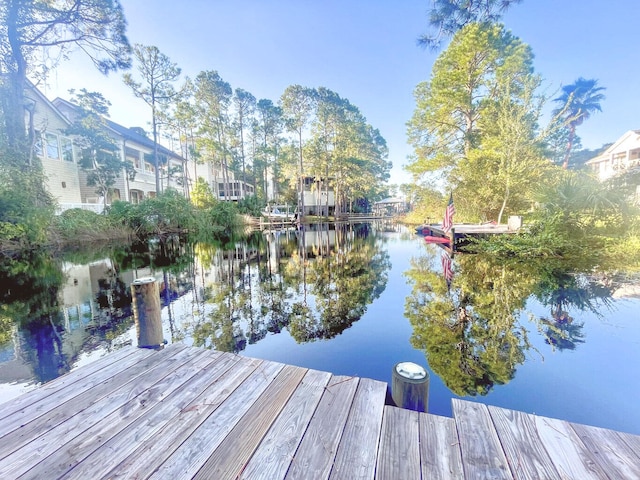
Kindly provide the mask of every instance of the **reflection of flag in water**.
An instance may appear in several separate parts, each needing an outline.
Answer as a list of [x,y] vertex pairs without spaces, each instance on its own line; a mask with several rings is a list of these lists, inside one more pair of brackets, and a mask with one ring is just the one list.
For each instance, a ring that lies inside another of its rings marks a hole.
[[453,217],[455,213],[455,207],[453,201],[452,194],[451,192],[448,204],[446,208],[442,226],[444,233],[448,233],[451,229],[453,225]]
[[447,288],[450,288],[453,277],[452,263],[452,259],[447,252],[443,252],[441,258],[443,270],[443,274],[445,278],[447,284]]

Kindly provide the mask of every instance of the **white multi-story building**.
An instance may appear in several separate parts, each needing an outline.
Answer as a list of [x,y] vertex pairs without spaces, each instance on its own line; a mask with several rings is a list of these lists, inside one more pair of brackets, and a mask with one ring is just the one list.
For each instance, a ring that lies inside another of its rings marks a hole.
[[[135,176],[133,180],[128,179],[125,171],[120,175],[112,189],[111,193],[106,200],[107,205],[114,200],[124,200],[134,203],[138,203],[147,198],[156,196],[155,167],[153,157],[156,147],[158,155],[158,166],[160,170],[160,186],[161,192],[170,187],[184,193],[186,181],[185,159],[160,144],[155,144],[152,139],[145,136],[144,130],[138,127],[128,128],[105,118],[105,127],[119,146],[121,153],[121,158],[131,163],[135,171]],[[56,98],[52,103],[68,120],[72,120],[78,107],[64,99]],[[82,178],[82,195],[83,203],[102,203],[104,199],[98,198],[95,193],[95,189],[86,185],[86,178]]]
[[[596,157],[586,162],[586,163],[598,176],[601,181],[607,180],[617,175],[634,170],[640,170],[640,130],[629,130],[602,153]],[[635,190],[635,202],[640,201],[640,183]]]
[[598,176],[600,180],[604,181],[618,174],[640,166],[640,130],[629,130],[602,153],[596,157],[586,162],[586,163]]

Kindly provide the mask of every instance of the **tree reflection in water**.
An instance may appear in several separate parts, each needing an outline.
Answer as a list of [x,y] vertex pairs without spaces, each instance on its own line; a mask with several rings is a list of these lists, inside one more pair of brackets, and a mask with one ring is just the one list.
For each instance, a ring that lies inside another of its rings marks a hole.
[[[526,326],[520,322],[522,317],[532,319],[536,328],[545,334],[547,343],[560,350],[576,348],[577,344],[585,342],[582,333],[583,323],[574,320],[567,311],[588,311],[596,313],[603,306],[610,305],[611,289],[603,286],[599,281],[580,272],[588,270],[586,265],[577,271],[575,265],[561,264],[556,260],[540,261],[505,260],[486,255],[459,254],[455,259],[455,275],[449,291],[433,248],[423,257],[413,259],[410,270],[405,273],[412,284],[412,294],[406,299],[405,312],[413,327],[412,346],[424,351],[432,371],[437,374],[454,394],[462,396],[486,395],[494,386],[507,383],[515,376],[517,366],[525,362],[525,354],[531,347]],[[551,318],[538,318],[526,311],[527,300],[532,295],[551,310]]]
[[[73,252],[56,259],[47,252],[34,252],[25,258],[3,259],[0,263],[0,370],[15,383],[28,378],[41,383],[69,370],[85,352],[114,349],[131,341],[132,324],[130,284],[135,278],[154,275],[160,286],[165,324],[171,341],[191,339],[195,345],[237,352],[269,335],[287,331],[298,343],[333,338],[358,321],[386,288],[391,260],[379,224],[317,224],[300,231],[256,232],[248,236],[193,242],[174,237],[86,252]],[[577,348],[584,340],[580,311],[596,312],[607,305],[618,279],[593,275],[593,265],[574,266],[554,261],[508,261],[480,255],[457,255],[454,261],[455,276],[448,291],[437,252],[429,249],[424,256],[413,260],[406,274],[412,283],[412,293],[405,300],[406,315],[413,327],[412,345],[425,353],[434,373],[438,374],[454,393],[461,395],[484,395],[497,384],[509,383],[531,346],[527,337],[526,304],[533,297],[547,307],[548,315],[533,319],[534,325],[546,338],[549,346],[560,351]]]
[[252,247],[240,244],[233,250],[219,250],[207,258],[196,256],[201,268],[209,272],[207,284],[204,289],[209,312],[195,322],[191,334],[196,345],[210,346],[219,350],[237,352],[245,348],[246,342],[253,343],[263,338],[269,333],[278,333],[285,327],[298,343],[331,338],[346,330],[365,313],[367,306],[384,290],[390,265],[389,257],[380,244],[381,239],[371,234],[369,225],[331,224],[316,224],[299,231],[273,232]]

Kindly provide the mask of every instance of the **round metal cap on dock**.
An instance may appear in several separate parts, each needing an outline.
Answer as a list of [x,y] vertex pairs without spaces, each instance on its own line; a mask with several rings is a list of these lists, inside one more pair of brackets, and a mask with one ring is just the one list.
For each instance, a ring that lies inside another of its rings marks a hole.
[[422,412],[426,412],[428,407],[429,379],[428,371],[424,367],[412,362],[400,362],[394,366],[392,373],[392,397],[395,404],[399,407]]
[[135,280],[130,284],[132,285],[143,285],[155,282],[157,280],[153,277],[149,276],[150,277],[141,277]]
[[399,375],[408,380],[416,380],[420,382],[428,375],[427,371],[421,366],[415,363],[411,362],[401,362],[396,365],[395,369],[398,374]]

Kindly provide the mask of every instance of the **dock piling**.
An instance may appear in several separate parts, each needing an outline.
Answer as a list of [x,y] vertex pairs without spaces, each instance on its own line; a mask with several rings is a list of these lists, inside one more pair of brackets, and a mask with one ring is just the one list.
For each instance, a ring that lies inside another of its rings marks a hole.
[[428,408],[429,380],[429,375],[426,369],[419,365],[411,362],[401,362],[394,366],[392,374],[392,397],[395,404],[399,407],[420,412],[427,412]]
[[137,334],[138,344],[138,348],[149,348],[156,349],[161,348],[164,343],[161,316],[161,307],[158,286],[154,277],[143,277],[132,282],[130,287],[132,295],[134,316]]

